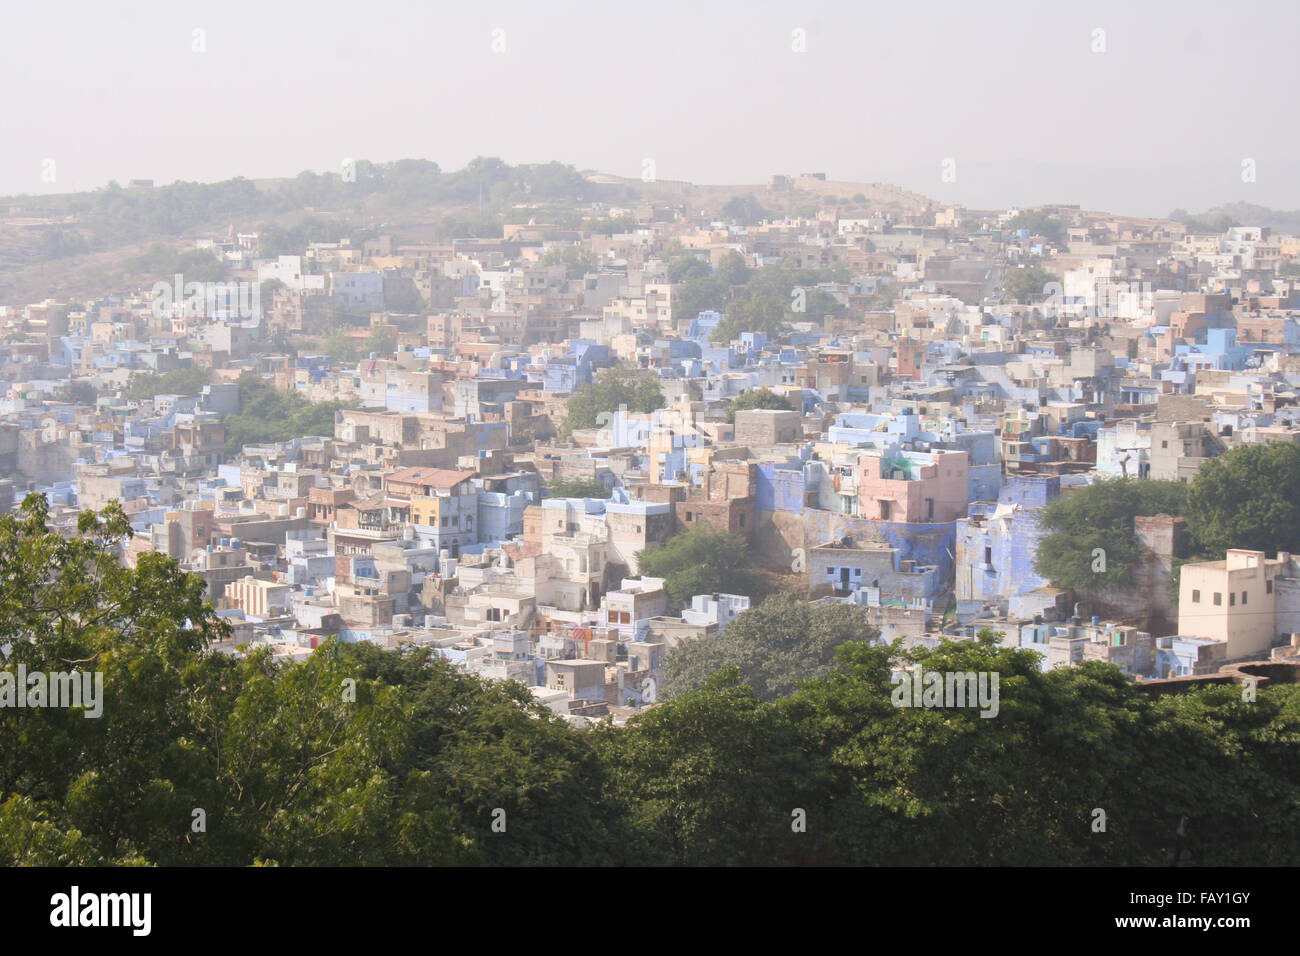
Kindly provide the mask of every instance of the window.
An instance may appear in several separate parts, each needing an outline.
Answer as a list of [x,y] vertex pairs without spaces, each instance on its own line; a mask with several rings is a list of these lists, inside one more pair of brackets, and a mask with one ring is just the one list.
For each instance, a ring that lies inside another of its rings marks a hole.
[[1215,592],[1213,595],[1213,604],[1216,606],[1221,606],[1222,602],[1222,594],[1219,592]]
[[1168,447],[1168,441],[1163,439],[1161,445],[1162,449],[1167,449]]
[[1235,606],[1236,602],[1236,592],[1229,592],[1229,606]]
[[693,516],[692,512],[687,511],[685,514],[685,521],[689,523],[693,520]]
[[1241,597],[1241,603],[1245,606],[1248,602],[1248,591],[1243,591]]
[[1200,590],[1193,590],[1191,599],[1193,603],[1200,603]]

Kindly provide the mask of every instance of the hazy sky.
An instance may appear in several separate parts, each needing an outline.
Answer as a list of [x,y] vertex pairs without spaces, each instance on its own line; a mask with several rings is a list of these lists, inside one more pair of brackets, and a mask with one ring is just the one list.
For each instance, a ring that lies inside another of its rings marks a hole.
[[[1285,209],[1300,208],[1300,124],[1297,120],[1296,50],[1300,3],[1279,2],[919,2],[527,2],[125,3],[9,3],[1,15],[0,194],[92,189],[112,179],[196,180],[293,175],[303,169],[338,170],[343,160],[424,157],[451,169],[482,153],[514,163],[555,160],[632,177],[652,158],[659,178],[713,183],[764,183],[770,174],[824,171],[829,178],[895,182],[933,197],[985,207],[1061,202],[1150,216],[1242,199]],[[1254,160],[1255,182],[1242,182],[1245,159]]]

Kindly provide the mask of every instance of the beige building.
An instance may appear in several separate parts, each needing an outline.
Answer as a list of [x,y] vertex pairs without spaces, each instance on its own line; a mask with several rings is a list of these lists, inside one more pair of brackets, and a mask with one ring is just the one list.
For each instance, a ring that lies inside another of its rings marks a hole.
[[225,599],[229,608],[242,610],[251,617],[262,617],[286,614],[289,609],[290,596],[292,588],[287,585],[246,576],[225,586]]
[[1264,552],[1229,549],[1224,560],[1185,564],[1181,570],[1179,601],[1179,634],[1226,641],[1228,660],[1267,656],[1270,647],[1279,641],[1276,617],[1278,582],[1286,573],[1290,560],[1290,554],[1281,553],[1274,559],[1267,558]]

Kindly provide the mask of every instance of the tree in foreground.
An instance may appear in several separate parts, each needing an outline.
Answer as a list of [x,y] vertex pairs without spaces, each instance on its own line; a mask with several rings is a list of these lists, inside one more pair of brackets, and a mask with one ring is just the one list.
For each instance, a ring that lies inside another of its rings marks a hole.
[[[997,635],[912,650],[869,642],[857,609],[776,599],[730,625],[719,661],[695,659],[690,688],[620,727],[576,728],[535,701],[524,685],[463,674],[425,648],[402,651],[328,641],[301,663],[278,661],[266,646],[237,657],[211,649],[228,631],[203,598],[203,583],[164,555],[143,553],[133,569],[117,559],[131,526],[119,506],[80,515],[73,535],[53,530],[44,497],[29,494],[18,512],[0,520],[0,742],[0,863],[14,865],[200,865],[625,864],[1162,865],[1184,857],[1203,865],[1300,864],[1300,684],[1262,685],[1250,701],[1233,685],[1153,697],[1108,663],[1042,671],[1037,652],[1000,646]],[[102,674],[102,693],[73,707],[11,706],[20,665],[27,677],[81,670]],[[904,671],[985,677],[997,700],[898,703],[897,680]]]

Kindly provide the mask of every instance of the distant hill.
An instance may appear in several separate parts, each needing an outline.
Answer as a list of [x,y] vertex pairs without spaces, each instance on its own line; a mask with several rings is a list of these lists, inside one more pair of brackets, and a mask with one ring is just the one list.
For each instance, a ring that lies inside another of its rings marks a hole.
[[52,294],[90,295],[108,285],[143,280],[131,267],[153,242],[179,246],[185,239],[235,230],[262,232],[262,251],[269,255],[299,251],[310,241],[365,238],[384,231],[403,241],[502,235],[502,223],[533,220],[572,230],[586,219],[608,220],[608,208],[641,204],[676,206],[695,214],[718,215],[729,200],[746,200],[764,215],[813,215],[830,204],[849,216],[870,211],[909,214],[933,205],[930,199],[888,184],[827,181],[819,176],[777,177],[763,185],[699,185],[688,182],[622,177],[578,169],[558,162],[512,166],[497,158],[477,157],[460,170],[444,171],[433,161],[411,158],[383,164],[359,160],[347,171],[323,173],[305,171],[292,178],[250,180],[240,177],[214,183],[182,182],[150,187],[125,187],[113,182],[98,190],[76,193],[0,197],[0,302],[17,305]]
[[1291,234],[1300,234],[1300,210],[1282,211],[1244,202],[1237,202],[1217,206],[1193,216],[1181,209],[1174,210],[1169,217],[1199,231],[1221,231],[1232,226],[1255,226],[1266,227],[1278,233]]

